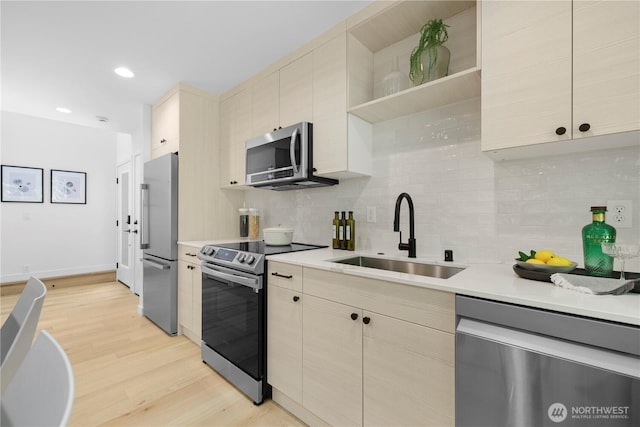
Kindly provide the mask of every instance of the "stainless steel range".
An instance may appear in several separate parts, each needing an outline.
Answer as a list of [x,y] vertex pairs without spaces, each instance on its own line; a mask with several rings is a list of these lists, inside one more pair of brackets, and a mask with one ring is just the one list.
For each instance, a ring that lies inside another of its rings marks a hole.
[[322,248],[327,246],[310,245],[295,243],[285,246],[266,246],[263,241],[248,241],[204,246],[197,255],[202,262],[202,338],[201,349],[203,361],[223,376],[252,399],[256,404],[260,404],[269,394],[269,387],[267,383],[266,362],[266,283],[264,279],[267,272],[266,255],[278,254]]

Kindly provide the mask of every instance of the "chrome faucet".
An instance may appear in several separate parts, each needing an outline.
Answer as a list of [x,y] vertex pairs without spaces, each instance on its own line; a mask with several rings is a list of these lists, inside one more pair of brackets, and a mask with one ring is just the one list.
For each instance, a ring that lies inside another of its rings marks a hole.
[[[394,219],[394,232],[400,232],[400,241],[398,247],[401,250],[408,250],[409,258],[416,258],[416,241],[414,231],[414,206],[411,197],[406,193],[401,193],[398,197],[396,201]],[[409,207],[410,235],[408,243],[402,243],[402,235],[400,229],[400,210],[402,199],[406,199],[408,203]]]

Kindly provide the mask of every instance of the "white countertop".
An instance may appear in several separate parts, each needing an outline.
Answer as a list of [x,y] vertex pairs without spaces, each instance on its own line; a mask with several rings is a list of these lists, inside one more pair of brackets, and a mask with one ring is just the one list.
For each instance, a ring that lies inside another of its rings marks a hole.
[[[464,265],[456,263],[433,262],[432,260],[418,258],[414,261],[466,267],[464,271],[458,273],[448,279],[441,279],[334,263],[327,260],[353,257],[359,255],[376,256],[375,254],[360,252],[349,252],[342,250],[319,249],[268,256],[268,260],[365,277],[440,290],[550,310],[636,325],[640,325],[640,294],[634,293],[615,296],[586,294],[556,286],[551,283],[519,278],[514,272],[511,264],[474,264]],[[406,257],[396,259],[409,260]]]

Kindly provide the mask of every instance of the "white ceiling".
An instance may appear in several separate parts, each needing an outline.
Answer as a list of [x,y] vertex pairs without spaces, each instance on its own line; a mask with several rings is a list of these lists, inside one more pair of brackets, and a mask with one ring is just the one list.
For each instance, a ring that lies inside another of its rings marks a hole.
[[[1,31],[1,104],[2,110],[122,132],[131,133],[139,127],[143,104],[151,104],[177,83],[184,82],[219,95],[291,51],[309,41],[370,3],[362,0],[349,1],[1,1],[0,5]],[[135,78],[127,80],[117,76],[113,71],[117,66],[126,66],[135,73]],[[56,107],[68,107],[73,114],[58,113]],[[95,116],[105,116],[110,120],[106,124],[98,121]]]

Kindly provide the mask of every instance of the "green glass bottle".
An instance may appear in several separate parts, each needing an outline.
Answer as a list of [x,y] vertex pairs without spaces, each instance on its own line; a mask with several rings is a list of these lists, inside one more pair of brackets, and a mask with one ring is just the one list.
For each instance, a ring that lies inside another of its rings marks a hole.
[[616,239],[616,229],[610,225],[605,223],[605,218],[606,206],[591,206],[592,218],[592,223],[583,227],[582,234],[585,272],[589,275],[603,277],[611,277],[613,269],[613,258],[607,255],[602,252],[601,243],[608,242],[614,243]]
[[338,211],[335,211],[332,226],[333,237],[332,240],[332,248],[335,249],[340,249],[339,228],[340,224],[339,213]]

